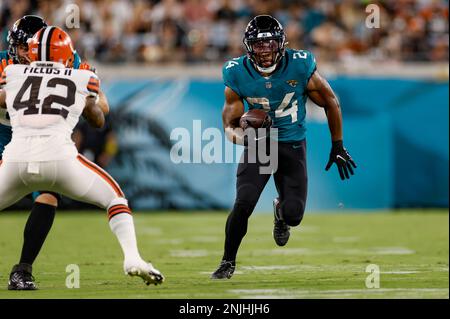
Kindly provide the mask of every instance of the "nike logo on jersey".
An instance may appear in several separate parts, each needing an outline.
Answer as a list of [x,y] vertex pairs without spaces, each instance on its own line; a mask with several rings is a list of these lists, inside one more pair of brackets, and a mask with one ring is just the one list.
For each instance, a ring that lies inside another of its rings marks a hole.
[[266,138],[266,136],[262,136],[264,137],[255,137],[255,141],[258,141]]

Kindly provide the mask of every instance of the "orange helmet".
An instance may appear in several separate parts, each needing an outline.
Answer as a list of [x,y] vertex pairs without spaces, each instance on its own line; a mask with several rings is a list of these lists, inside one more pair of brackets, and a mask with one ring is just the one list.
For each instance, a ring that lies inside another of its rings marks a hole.
[[66,67],[72,67],[74,60],[74,51],[72,42],[70,36],[64,31],[61,28],[53,26],[47,26],[38,31],[28,42],[29,52],[28,54],[31,61],[49,61],[62,63]]

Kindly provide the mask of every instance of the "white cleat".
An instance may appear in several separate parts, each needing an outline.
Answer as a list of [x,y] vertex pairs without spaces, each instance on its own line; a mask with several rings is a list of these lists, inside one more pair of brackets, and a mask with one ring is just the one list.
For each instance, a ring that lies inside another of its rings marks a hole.
[[159,270],[155,269],[151,263],[147,263],[142,260],[135,262],[124,262],[124,268],[125,274],[131,276],[138,276],[142,278],[147,285],[153,284],[155,285],[162,284],[165,278],[160,272]]

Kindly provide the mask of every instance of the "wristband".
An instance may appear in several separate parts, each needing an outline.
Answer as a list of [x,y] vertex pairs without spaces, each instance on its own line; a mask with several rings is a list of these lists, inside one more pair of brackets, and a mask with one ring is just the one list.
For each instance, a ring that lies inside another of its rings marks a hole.
[[335,148],[343,148],[343,140],[339,140],[335,141],[332,141],[332,147]]

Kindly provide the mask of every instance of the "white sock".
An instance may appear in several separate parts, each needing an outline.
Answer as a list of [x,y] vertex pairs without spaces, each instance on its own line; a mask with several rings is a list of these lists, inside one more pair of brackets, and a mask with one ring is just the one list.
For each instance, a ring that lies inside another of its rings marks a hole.
[[134,225],[133,218],[130,214],[126,213],[122,213],[114,216],[110,219],[109,224],[112,231],[116,236],[121,246],[124,256],[125,260],[141,260],[140,253],[139,255],[137,244]]

